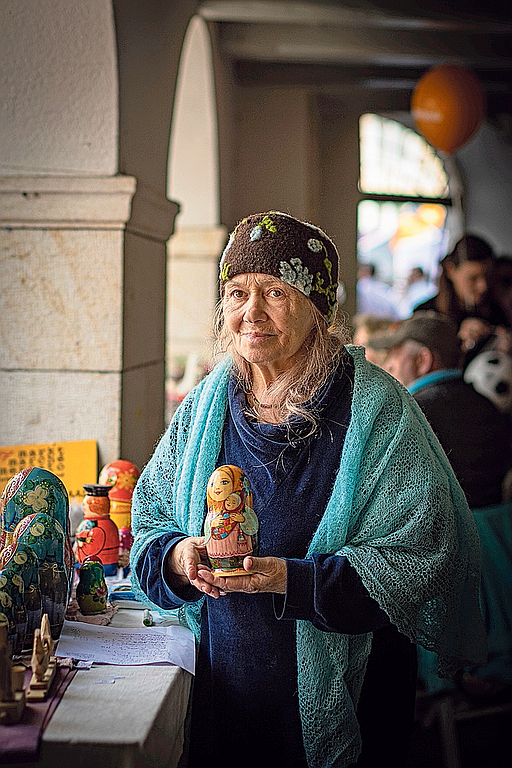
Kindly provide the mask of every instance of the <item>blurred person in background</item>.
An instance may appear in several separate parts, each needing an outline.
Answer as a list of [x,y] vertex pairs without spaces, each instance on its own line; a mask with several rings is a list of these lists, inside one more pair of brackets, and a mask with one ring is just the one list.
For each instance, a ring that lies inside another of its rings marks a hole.
[[416,266],[411,269],[407,277],[405,288],[404,292],[400,298],[397,305],[398,314],[401,319],[407,319],[420,304],[432,298],[437,294],[437,286],[427,278],[422,267]]
[[470,358],[482,348],[494,331],[496,326],[508,327],[510,323],[504,311],[494,296],[492,288],[494,257],[492,249],[486,241],[474,235],[465,235],[457,243],[451,252],[444,257],[440,263],[439,289],[437,295],[416,307],[416,311],[433,310],[449,318],[456,324],[464,353]]
[[352,321],[354,327],[353,344],[365,347],[365,356],[368,361],[383,367],[387,354],[387,350],[377,350],[372,347],[372,338],[388,331],[395,325],[395,322],[384,318],[380,318],[370,314],[355,315]]
[[[512,504],[504,501],[504,484],[512,465],[512,428],[510,419],[462,378],[460,342],[455,324],[447,318],[432,311],[421,311],[399,324],[394,332],[375,338],[372,342],[376,347],[389,351],[384,368],[405,386],[417,401],[444,449],[466,496],[479,530],[482,552],[481,604],[488,635],[488,664],[476,670],[473,677],[465,676],[474,691],[482,692],[482,685],[476,686],[475,679],[486,685],[489,691],[494,690],[488,680],[504,681],[512,693],[512,639],[510,633],[512,615]],[[428,692],[434,692],[447,686],[435,675],[433,654],[419,650],[419,674]]]
[[392,320],[399,319],[392,289],[384,282],[377,277],[375,265],[370,263],[360,263],[358,267],[357,280],[357,302],[358,312],[362,314],[371,314],[377,317]]

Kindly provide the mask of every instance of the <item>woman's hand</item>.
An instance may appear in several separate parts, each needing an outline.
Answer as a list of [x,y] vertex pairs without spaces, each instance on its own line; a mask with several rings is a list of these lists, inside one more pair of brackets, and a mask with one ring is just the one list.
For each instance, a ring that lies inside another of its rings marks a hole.
[[480,318],[471,317],[463,320],[459,328],[458,336],[461,340],[461,345],[464,352],[466,352],[474,348],[479,340],[489,335],[493,331],[492,326]]
[[250,556],[246,556],[243,563],[244,568],[248,571],[247,575],[223,577],[216,576],[208,569],[202,566],[199,568],[202,578],[210,585],[218,590],[220,594],[231,592],[243,592],[251,594],[267,592],[285,594],[286,588],[287,567],[285,559],[274,557],[265,557],[261,558]]
[[173,585],[186,585],[191,584],[201,591],[215,598],[219,598],[219,588],[204,579],[204,575],[211,572],[206,564],[207,556],[203,537],[188,537],[179,541],[171,550],[166,559],[164,569],[166,580],[172,590]]

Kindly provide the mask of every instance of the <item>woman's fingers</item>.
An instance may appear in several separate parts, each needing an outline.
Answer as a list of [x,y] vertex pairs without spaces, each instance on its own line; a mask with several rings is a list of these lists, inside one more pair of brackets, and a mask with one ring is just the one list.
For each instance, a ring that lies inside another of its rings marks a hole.
[[286,593],[286,561],[280,558],[272,557],[259,558],[248,555],[244,560],[244,567],[247,571],[247,575],[219,577],[207,569],[202,576],[204,581],[209,585],[214,586],[221,592],[244,592],[252,594],[260,592]]
[[176,574],[186,577],[191,583],[197,576],[197,567],[204,555],[204,537],[187,537],[178,542],[173,548],[171,552],[171,568]]
[[210,569],[201,562],[197,567],[197,575],[195,579],[190,582],[201,591],[210,596],[216,598],[220,597],[220,591],[218,587],[211,583],[211,577],[212,575]]

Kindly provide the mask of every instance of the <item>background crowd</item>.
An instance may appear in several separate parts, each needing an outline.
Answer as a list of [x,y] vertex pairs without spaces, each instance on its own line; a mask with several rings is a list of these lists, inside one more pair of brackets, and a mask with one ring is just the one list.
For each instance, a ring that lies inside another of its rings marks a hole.
[[358,286],[358,296],[364,295],[363,312],[354,319],[354,343],[365,346],[367,359],[383,368],[406,387],[421,407],[445,451],[472,509],[480,536],[482,555],[481,605],[488,634],[489,654],[487,667],[467,671],[454,682],[441,681],[433,672],[432,660],[426,652],[419,655],[420,685],[431,694],[455,685],[480,696],[512,696],[512,596],[509,586],[512,581],[512,285],[512,258],[495,256],[487,243],[479,237],[467,234],[440,263],[441,270],[437,285],[430,284],[419,269],[412,270],[404,293],[397,299],[390,288],[386,294],[392,310],[383,313],[382,284],[376,293],[379,300],[371,304],[368,283],[376,277],[363,270],[362,287]]

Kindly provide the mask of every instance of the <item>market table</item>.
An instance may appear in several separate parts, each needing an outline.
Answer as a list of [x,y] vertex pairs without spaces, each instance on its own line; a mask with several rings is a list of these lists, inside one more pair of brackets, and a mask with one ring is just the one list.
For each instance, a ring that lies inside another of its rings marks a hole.
[[[125,666],[102,665],[77,671],[43,734],[40,760],[36,763],[17,763],[18,768],[91,768],[176,768],[183,749],[184,724],[193,675],[179,667],[167,665]],[[142,627],[142,611],[120,609],[112,618],[111,627]]]

